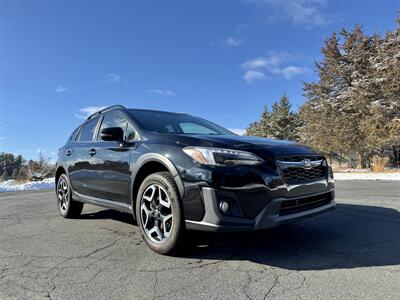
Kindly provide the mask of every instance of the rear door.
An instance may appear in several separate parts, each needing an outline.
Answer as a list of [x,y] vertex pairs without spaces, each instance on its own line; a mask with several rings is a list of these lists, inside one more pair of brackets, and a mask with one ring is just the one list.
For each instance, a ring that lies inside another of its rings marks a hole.
[[98,125],[99,117],[94,118],[89,120],[82,125],[80,131],[75,139],[70,145],[71,145],[70,149],[67,149],[68,154],[71,158],[69,168],[69,174],[72,187],[74,191],[84,195],[88,195],[90,191],[90,186],[88,181],[89,163],[89,156],[88,152],[92,145],[93,141],[95,137],[96,130]]
[[[127,119],[122,113],[115,111],[111,111],[105,113],[101,121],[97,135],[97,140],[89,150],[89,159],[90,175],[89,179],[91,188],[90,195],[97,198],[130,204],[131,167],[130,164],[132,151],[136,148],[139,138],[136,131]],[[124,142],[108,141],[103,141],[100,134],[103,128],[120,127],[124,133]]]

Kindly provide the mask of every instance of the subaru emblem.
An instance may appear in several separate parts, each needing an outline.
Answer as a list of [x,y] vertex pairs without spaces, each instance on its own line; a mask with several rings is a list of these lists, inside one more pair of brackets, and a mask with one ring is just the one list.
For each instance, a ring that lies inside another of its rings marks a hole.
[[312,168],[312,164],[310,160],[309,159],[305,159],[302,161],[302,165],[304,169],[310,169]]

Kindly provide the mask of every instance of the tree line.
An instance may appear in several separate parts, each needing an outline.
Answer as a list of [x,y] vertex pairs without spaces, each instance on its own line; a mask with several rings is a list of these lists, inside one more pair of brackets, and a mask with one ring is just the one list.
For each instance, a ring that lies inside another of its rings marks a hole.
[[388,32],[383,36],[377,33],[370,35],[365,34],[361,27],[357,26],[351,31],[344,29],[338,33],[333,33],[325,42],[321,50],[323,57],[321,61],[316,63],[315,67],[319,77],[317,82],[304,83],[303,90],[306,101],[295,113],[292,109],[290,102],[286,95],[272,105],[272,111],[266,106],[258,121],[251,123],[246,130],[246,135],[251,135],[298,141],[306,144],[330,157],[342,158],[348,161],[357,161],[361,167],[365,167],[374,155],[391,156],[394,162],[400,159],[394,155],[399,155],[400,141],[400,16],[397,20],[397,28]]
[[43,153],[39,153],[38,159],[34,160],[26,160],[20,155],[15,155],[11,153],[6,153],[2,152],[4,153],[0,153],[0,180],[3,181],[11,179],[32,180],[41,180],[45,178],[50,177],[54,175],[54,164],[51,163],[49,158],[46,158]]

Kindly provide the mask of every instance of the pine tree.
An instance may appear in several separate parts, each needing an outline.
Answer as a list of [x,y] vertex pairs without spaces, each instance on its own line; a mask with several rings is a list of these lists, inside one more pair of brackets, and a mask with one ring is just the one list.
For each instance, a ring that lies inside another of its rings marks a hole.
[[261,130],[260,125],[258,121],[257,121],[250,123],[248,127],[247,126],[245,135],[250,136],[262,136],[261,134]]
[[272,111],[270,119],[271,127],[271,133],[273,137],[278,139],[285,140],[289,140],[296,141],[299,139],[298,132],[298,121],[297,116],[291,109],[291,105],[287,96],[283,95],[280,100],[274,103],[272,107]]
[[[304,84],[305,95],[308,99],[300,111],[300,115],[303,122],[301,133],[302,139],[308,144],[317,146],[325,153],[335,153],[349,157],[356,153],[359,155],[360,166],[365,167],[368,157],[386,147],[397,138],[392,137],[393,128],[397,127],[394,122],[398,105],[399,89],[399,34],[388,33],[384,40],[378,35],[366,36],[359,25],[351,31],[342,30],[339,39],[335,33],[326,41],[322,51],[324,58],[322,62],[317,64],[317,69],[319,76],[319,82]],[[326,137],[330,137],[328,142]]]
[[297,115],[291,109],[291,105],[287,96],[283,95],[280,100],[274,103],[272,107],[272,112],[269,111],[268,106],[265,106],[259,120],[252,123],[249,126],[246,130],[246,135],[250,135],[262,137],[273,137],[271,138],[290,140],[297,141],[299,138],[298,133],[298,129],[300,125],[300,121]]
[[5,169],[4,171],[1,177],[0,176],[1,181],[6,181],[10,179],[10,176],[9,176],[7,171]]
[[316,70],[319,76],[319,81],[304,84],[304,95],[308,98],[297,114],[292,112],[286,95],[273,105],[271,113],[250,125],[248,132],[256,135],[265,136],[265,128],[268,128],[268,136],[283,139],[300,140],[306,144],[327,155],[345,157],[351,161],[357,156],[361,167],[365,167],[369,158],[376,154],[386,153],[400,146],[400,16],[397,20],[397,28],[386,33],[385,37],[375,34],[370,36],[365,34],[360,25],[349,31],[344,29],[339,34],[333,33],[326,41],[321,51],[323,56],[322,62],[316,62]]
[[320,78],[318,82],[314,83],[304,83],[304,90],[307,99],[306,103],[300,108],[299,113],[302,124],[300,131],[301,141],[315,149],[331,157],[335,153],[340,152],[339,143],[335,137],[337,132],[337,118],[339,114],[339,104],[338,97],[340,89],[336,87],[345,85],[346,80],[340,73],[340,63],[342,56],[340,51],[339,40],[335,32],[325,42],[324,46],[321,50],[323,57],[322,62],[316,64],[316,68]]
[[261,132],[261,135],[259,136],[266,137],[270,137],[272,136],[271,123],[271,113],[268,108],[269,107],[265,105],[260,119],[259,124]]
[[264,109],[260,116],[260,120],[250,123],[250,124],[246,130],[246,135],[252,136],[265,137],[270,137],[272,136],[271,127],[271,114],[267,106],[264,106]]
[[[396,30],[387,32],[385,38],[381,40],[377,44],[377,55],[371,60],[374,67],[374,80],[375,84],[379,89],[380,98],[375,104],[379,106],[384,112],[384,122],[388,124],[388,130],[385,135],[382,136],[382,146],[387,147],[390,145],[400,144],[400,60],[400,15],[396,20],[397,26]],[[373,132],[374,128],[366,128]]]

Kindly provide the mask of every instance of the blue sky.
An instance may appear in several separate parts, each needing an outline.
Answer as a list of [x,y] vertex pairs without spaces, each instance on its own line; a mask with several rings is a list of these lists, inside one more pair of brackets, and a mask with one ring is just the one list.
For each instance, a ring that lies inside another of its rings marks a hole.
[[77,1],[36,1],[0,0],[0,151],[18,153],[27,158],[35,158],[39,149],[54,159],[54,154],[74,128],[80,124],[86,114],[97,107],[120,104],[130,107],[186,112],[206,118],[229,128],[242,129],[258,117],[264,105],[270,105],[285,92],[296,107],[303,103],[302,82],[316,80],[313,61],[321,59],[320,49],[324,40],[334,31],[360,24],[369,33],[386,31],[394,28],[396,15],[400,8],[399,1],[344,1],[305,0],[157,1]]

